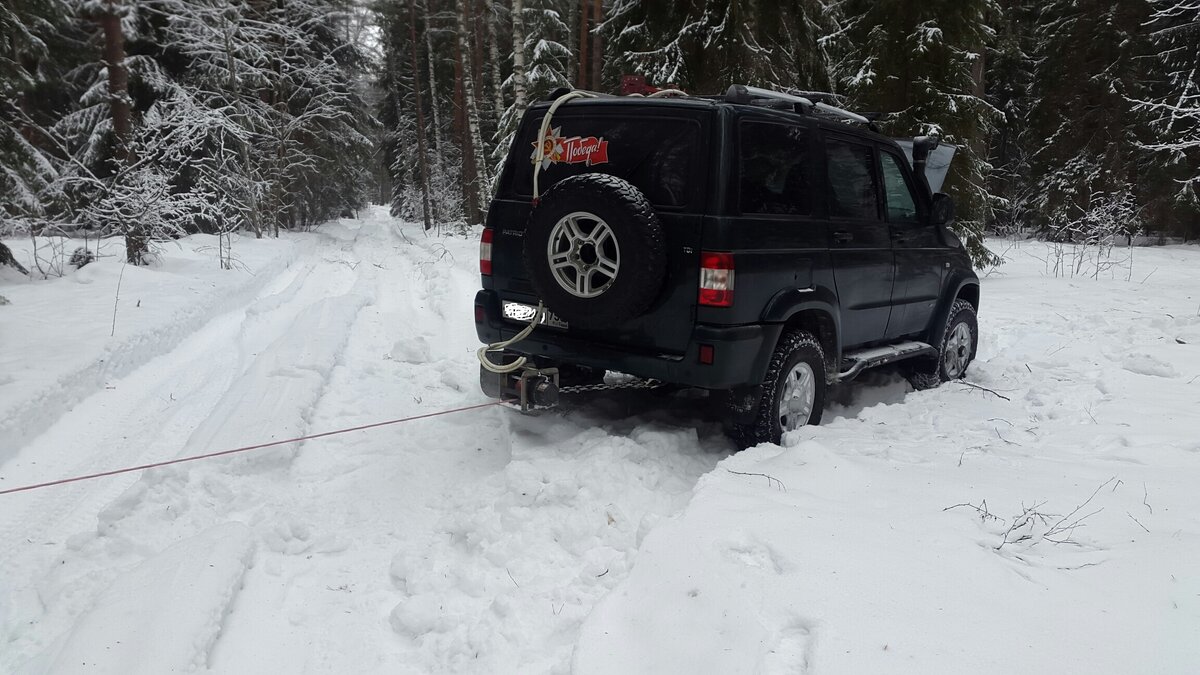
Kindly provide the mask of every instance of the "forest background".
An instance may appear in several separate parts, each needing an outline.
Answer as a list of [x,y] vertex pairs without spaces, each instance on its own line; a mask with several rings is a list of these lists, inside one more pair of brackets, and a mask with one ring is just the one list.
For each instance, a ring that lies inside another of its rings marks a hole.
[[[618,93],[623,75],[641,74],[649,84],[714,95],[737,83],[797,92],[827,91],[852,110],[880,112],[883,132],[899,137],[932,132],[961,147],[946,188],[956,198],[959,230],[971,244],[978,265],[995,262],[980,242],[987,233],[1025,233],[1059,241],[1109,241],[1135,234],[1200,239],[1200,0],[376,0],[3,0],[0,10],[0,237],[123,236],[129,263],[146,262],[154,242],[198,231],[220,235],[223,265],[230,266],[233,234],[276,235],[283,229],[306,229],[373,203],[389,203],[395,215],[438,229],[480,223],[515,128],[525,108],[563,86]],[[0,262],[20,266],[2,243]]]

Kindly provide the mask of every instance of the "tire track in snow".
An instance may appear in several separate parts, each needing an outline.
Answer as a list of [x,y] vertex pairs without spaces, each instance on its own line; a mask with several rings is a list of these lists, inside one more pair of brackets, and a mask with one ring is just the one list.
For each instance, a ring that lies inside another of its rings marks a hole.
[[[574,634],[592,603],[625,574],[639,540],[657,520],[681,507],[696,480],[730,448],[715,425],[704,426],[704,440],[697,438],[695,402],[623,393],[589,399],[587,408],[531,419],[501,409],[391,428],[379,433],[328,438],[310,452],[302,448],[291,466],[297,489],[276,499],[272,543],[262,548],[215,652],[214,669],[226,671],[427,672],[455,669],[534,672],[556,669],[568,660]],[[400,245],[400,254],[379,258],[377,302],[360,313],[344,354],[314,414],[313,428],[346,425],[478,401],[476,343],[470,305],[478,280],[474,268],[475,240],[426,240],[417,233]],[[544,476],[551,487],[527,504],[514,494],[530,491],[532,476]],[[525,624],[528,629],[516,635],[504,625]],[[517,592],[508,572],[521,579]]]
[[[239,387],[239,382],[260,379],[264,373],[259,357],[289,339],[300,344],[308,341],[338,303],[332,300],[354,287],[355,274],[342,264],[311,261],[288,282],[273,285],[278,292],[261,295],[251,306],[216,319],[175,352],[152,362],[118,384],[117,390],[139,392],[115,401],[88,401],[70,413],[71,424],[59,424],[53,431],[100,426],[101,432],[88,439],[98,451],[72,467],[80,472],[161,457],[164,450],[190,449],[221,441],[220,424],[212,422],[213,415],[229,415],[240,407],[228,402],[231,390],[244,399],[252,394],[254,384]],[[86,608],[107,579],[180,538],[180,527],[154,529],[152,522],[146,530],[160,536],[158,542],[122,527],[121,521],[136,511],[162,510],[176,519],[191,508],[184,473],[149,471],[140,478],[113,479],[31,494],[21,509],[7,511],[0,537],[29,542],[2,559],[9,579],[34,582],[6,590],[15,605],[47,617],[31,632],[15,626],[0,626],[22,651],[29,651],[67,627]],[[62,442],[64,433],[47,433],[30,452],[34,456],[52,456],[55,442]],[[226,494],[218,481],[208,481],[203,494],[211,513]],[[58,602],[41,608],[38,597],[30,597],[34,587],[58,590]],[[100,510],[99,533],[82,532],[67,539],[67,551],[61,550],[59,540],[95,522]],[[239,430],[235,421],[225,427],[233,439],[253,430]],[[308,331],[294,330],[308,312]],[[45,548],[30,555],[34,542],[43,543]],[[166,496],[174,490],[178,498],[173,504]],[[229,353],[231,344],[238,349],[232,358]]]
[[114,381],[132,373],[154,359],[172,352],[197,331],[209,324],[228,309],[261,296],[265,287],[291,274],[290,264],[302,253],[294,250],[285,255],[275,259],[253,279],[227,296],[212,295],[174,317],[174,321],[151,330],[115,339],[101,353],[99,359],[78,370],[65,374],[52,384],[34,392],[18,404],[0,412],[0,436],[9,439],[10,445],[0,449],[0,462],[10,460],[9,453],[36,439],[38,435],[51,428],[76,405],[101,392]]
[[[565,668],[580,624],[594,602],[626,574],[646,531],[686,503],[693,483],[730,450],[716,425],[704,424],[693,400],[618,393],[589,399],[575,409],[531,419],[501,410],[326,440],[309,452],[305,446],[249,458],[151,471],[138,480],[104,489],[64,527],[53,528],[54,543],[43,556],[22,554],[23,578],[33,579],[47,605],[35,596],[12,616],[41,616],[39,627],[5,631],[10,648],[0,662],[16,665],[68,630],[108,583],[178,540],[222,522],[239,519],[254,531],[257,552],[239,593],[230,600],[207,664],[216,670],[426,671],[472,669],[551,671]],[[374,234],[357,245],[340,229],[343,250],[320,258],[291,298],[264,299],[230,322],[257,322],[243,331],[208,331],[195,357],[167,359],[174,367],[137,374],[150,394],[124,401],[131,408],[173,390],[196,410],[175,420],[171,435],[195,448],[238,436],[259,419],[285,417],[297,428],[325,428],[478,400],[471,301],[477,282],[474,240],[409,238],[413,244]],[[64,548],[57,536],[87,529],[104,503],[99,531],[78,533]],[[232,344],[240,345],[229,374],[216,375]],[[197,370],[206,376],[181,388],[168,381]],[[124,450],[120,434],[108,431],[102,446]],[[143,425],[131,430],[161,440],[166,430]],[[280,362],[284,354],[307,361],[308,368]],[[357,229],[386,226],[391,220],[378,217]],[[358,310],[342,313],[333,306],[359,302]],[[322,345],[306,352],[308,340]]]

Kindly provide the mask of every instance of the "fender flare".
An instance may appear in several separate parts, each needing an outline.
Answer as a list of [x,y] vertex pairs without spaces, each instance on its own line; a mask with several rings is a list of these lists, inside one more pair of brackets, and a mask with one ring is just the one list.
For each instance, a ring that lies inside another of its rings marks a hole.
[[[960,274],[950,280],[946,286],[947,290],[953,289],[953,293],[947,292],[939,302],[937,309],[933,315],[932,322],[928,329],[928,343],[935,346],[940,345],[942,340],[949,314],[954,303],[967,288],[974,287],[975,297],[979,296],[979,280],[972,275]],[[976,302],[976,311],[978,311],[978,302]]]
[[786,324],[800,312],[813,311],[820,312],[832,327],[832,348],[826,356],[835,364],[840,363],[842,348],[839,303],[837,297],[828,289],[820,287],[803,289],[791,288],[779,292],[769,300],[761,315],[761,320],[765,323],[773,323]]

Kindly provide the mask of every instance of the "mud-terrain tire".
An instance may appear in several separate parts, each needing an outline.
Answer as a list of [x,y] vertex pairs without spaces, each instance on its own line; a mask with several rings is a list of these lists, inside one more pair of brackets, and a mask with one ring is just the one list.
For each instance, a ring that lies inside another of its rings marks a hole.
[[[826,395],[826,369],[823,347],[811,333],[804,331],[787,331],[781,337],[772,357],[762,385],[762,393],[753,424],[733,424],[729,431],[741,450],[762,443],[779,443],[784,432],[820,423]],[[803,418],[789,419],[789,412],[784,406],[790,403],[797,409],[790,412]]]
[[976,312],[970,302],[959,298],[953,303],[936,357],[915,359],[903,369],[904,375],[915,390],[927,390],[938,386],[943,382],[964,378],[968,366],[975,357],[978,344],[978,326]]
[[524,238],[524,260],[534,289],[549,309],[574,327],[589,329],[609,328],[643,314],[659,296],[665,279],[666,257],[663,229],[651,204],[639,190],[625,180],[605,174],[589,173],[564,179],[547,190],[530,215]]

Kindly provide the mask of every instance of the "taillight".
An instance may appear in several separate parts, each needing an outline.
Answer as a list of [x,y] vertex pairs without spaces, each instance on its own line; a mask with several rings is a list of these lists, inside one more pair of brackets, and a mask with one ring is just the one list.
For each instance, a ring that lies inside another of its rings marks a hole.
[[483,275],[492,275],[492,245],[494,230],[491,228],[485,228],[482,233],[480,244],[480,273]]
[[734,279],[734,261],[732,253],[722,252],[701,252],[701,262],[699,292],[699,304],[704,306],[721,307],[730,307],[733,303]]

